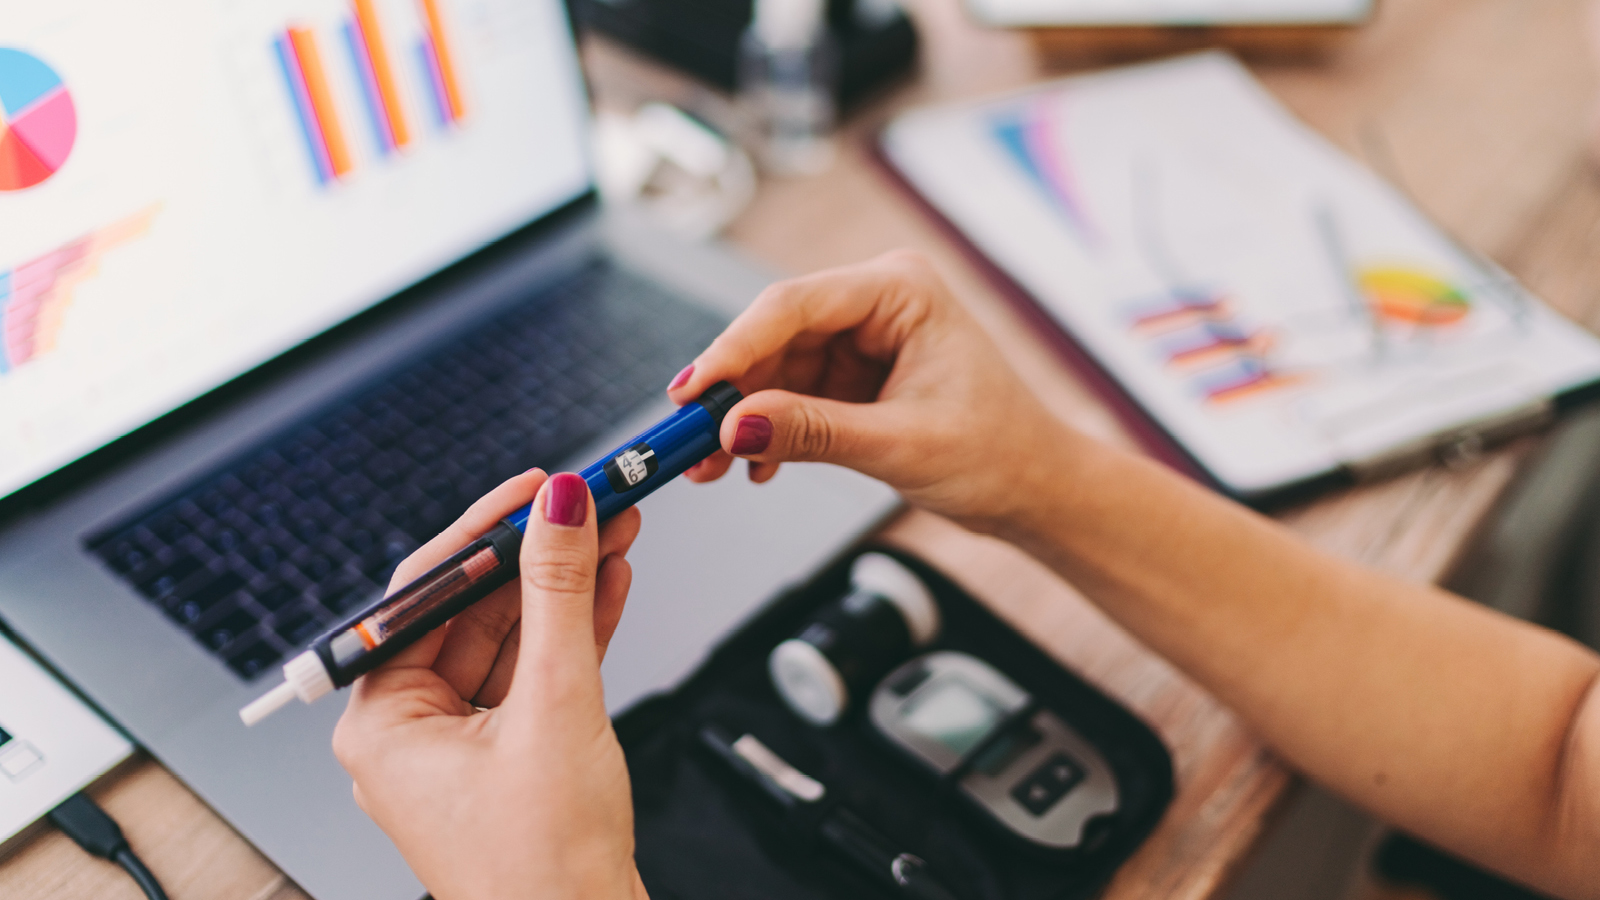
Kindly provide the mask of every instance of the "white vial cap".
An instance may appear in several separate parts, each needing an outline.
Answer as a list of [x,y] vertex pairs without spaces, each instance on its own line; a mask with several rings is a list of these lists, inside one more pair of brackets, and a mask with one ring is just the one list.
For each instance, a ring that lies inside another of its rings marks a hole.
[[824,0],[756,0],[753,11],[752,26],[756,34],[762,42],[771,47],[788,49],[803,48],[812,43],[821,27],[824,9]]
[[309,704],[331,692],[334,686],[321,660],[314,651],[308,650],[295,657],[283,666],[286,681],[241,709],[240,716],[246,726],[252,726],[263,720],[296,698]]
[[913,644],[918,647],[926,646],[936,639],[941,627],[941,618],[937,604],[924,583],[906,567],[891,557],[881,553],[872,552],[861,555],[853,563],[851,571],[852,584],[855,589],[880,596],[896,607],[905,619]]
[[776,688],[790,707],[803,718],[818,726],[832,725],[842,715],[848,703],[848,691],[842,676],[828,659],[813,645],[797,638],[791,638],[777,645],[769,656],[769,673]]

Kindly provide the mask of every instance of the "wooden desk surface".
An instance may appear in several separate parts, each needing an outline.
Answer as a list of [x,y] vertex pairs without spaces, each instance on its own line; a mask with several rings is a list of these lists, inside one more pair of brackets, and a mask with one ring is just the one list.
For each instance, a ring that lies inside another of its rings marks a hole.
[[[1600,76],[1583,43],[1585,5],[1577,0],[1383,0],[1377,20],[1320,64],[1259,66],[1255,70],[1275,94],[1322,132],[1404,188],[1452,234],[1495,259],[1559,309],[1593,329],[1600,325],[1600,253],[1591,252],[1600,228],[1600,172],[1586,155]],[[1159,828],[1107,889],[1110,899],[1214,897],[1260,835],[1292,778],[1231,713],[1116,627],[1042,567],[1001,542],[971,535],[929,515],[912,513],[888,526],[886,537],[933,560],[1055,656],[1125,702],[1158,729],[1175,755],[1179,794]],[[839,165],[816,179],[764,183],[752,207],[733,226],[728,236],[749,253],[785,270],[798,272],[857,260],[900,245],[927,251],[1055,413],[1108,440],[1128,443],[1113,417],[1065,372],[1051,353],[948,241],[873,169],[864,141],[892,112],[912,104],[988,94],[1061,72],[1043,67],[1019,34],[978,30],[966,22],[956,0],[909,0],[926,47],[918,76],[852,117]],[[1327,551],[1421,581],[1438,580],[1536,441],[1526,441],[1465,466],[1432,469],[1322,499],[1280,516],[1291,527]],[[155,762],[141,757],[94,788],[175,900],[287,900],[304,895]],[[43,831],[0,864],[0,895],[17,900],[88,897],[135,900],[140,895],[119,869],[84,856],[57,832]],[[603,42],[589,41],[584,52],[599,103],[625,107],[644,98],[685,99],[698,89]]]

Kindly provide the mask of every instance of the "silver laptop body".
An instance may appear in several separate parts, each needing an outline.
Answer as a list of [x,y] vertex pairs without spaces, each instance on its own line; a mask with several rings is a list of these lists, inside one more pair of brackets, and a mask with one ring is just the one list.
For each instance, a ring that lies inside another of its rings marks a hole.
[[[295,706],[253,729],[243,728],[236,711],[277,679],[276,666],[249,682],[238,677],[88,553],[84,537],[174,490],[378,373],[436,343],[440,334],[506,305],[596,253],[730,319],[772,279],[768,273],[720,247],[683,244],[601,208],[590,193],[501,242],[488,262],[473,256],[426,283],[398,313],[334,330],[175,416],[168,416],[75,469],[70,484],[53,483],[26,505],[12,504],[0,525],[0,617],[305,890],[319,900],[412,900],[424,892],[384,835],[354,806],[348,780],[328,749],[344,694],[310,707]],[[893,510],[894,495],[881,485],[837,468],[788,466],[773,482],[756,488],[737,470],[713,486],[675,482],[640,504],[646,525],[631,555],[635,571],[633,594],[603,670],[609,704],[614,713],[683,677],[725,633],[786,585],[793,585]],[[663,393],[558,466],[575,470],[671,409]]]

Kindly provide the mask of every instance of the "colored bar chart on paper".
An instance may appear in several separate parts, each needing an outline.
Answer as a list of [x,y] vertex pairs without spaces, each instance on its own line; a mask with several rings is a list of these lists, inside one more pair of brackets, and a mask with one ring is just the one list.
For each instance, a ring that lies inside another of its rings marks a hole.
[[71,96],[62,80],[50,66],[31,54],[12,48],[0,47],[0,192],[21,190],[42,183],[60,169],[72,150],[77,134],[76,110]]
[[[408,61],[391,53],[391,30],[381,18],[377,0],[351,0],[349,15],[338,22],[335,41],[320,41],[312,25],[293,24],[274,37],[272,50],[317,184],[328,186],[342,179],[357,167],[356,145],[370,146],[372,159],[386,159],[411,148],[415,142],[414,116],[420,115],[442,130],[460,124],[467,110],[455,52],[446,35],[445,17],[438,0],[418,0],[411,32],[400,28],[400,44],[414,51]],[[338,50],[324,56],[327,47]]]
[[1193,392],[1207,404],[1220,404],[1299,383],[1299,378],[1279,371],[1270,358],[1274,343],[1268,334],[1242,326],[1229,300],[1212,292],[1173,289],[1159,296],[1128,304],[1125,312],[1131,334],[1145,344],[1170,371],[1187,382]]
[[1463,322],[1471,311],[1471,304],[1463,292],[1440,277],[1431,273],[1403,267],[1386,266],[1364,269],[1358,274],[1357,281],[1373,310],[1385,321],[1414,326],[1445,326]]
[[0,376],[56,348],[68,308],[72,304],[77,287],[97,274],[100,261],[104,254],[146,233],[159,207],[151,206],[111,225],[86,234],[42,255],[0,272]]

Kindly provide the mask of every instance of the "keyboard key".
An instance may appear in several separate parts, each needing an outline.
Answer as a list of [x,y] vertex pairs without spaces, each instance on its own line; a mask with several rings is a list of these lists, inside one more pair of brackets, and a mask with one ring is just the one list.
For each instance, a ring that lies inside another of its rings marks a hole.
[[199,584],[187,583],[179,593],[183,603],[193,602],[202,604],[208,607],[246,586],[246,579],[237,572],[229,570]]
[[365,528],[357,527],[342,537],[345,546],[356,556],[363,556],[371,551],[376,545],[376,537],[371,531]]
[[302,610],[291,615],[274,625],[274,630],[285,642],[294,647],[302,646],[321,634],[324,629],[322,620],[308,611]]
[[324,533],[324,523],[328,520],[324,517],[304,516],[298,516],[289,523],[289,529],[302,543],[309,544],[315,543]]
[[237,572],[229,571],[192,588],[185,584],[185,589],[177,594],[170,603],[174,617],[184,624],[191,624],[201,619],[205,613],[222,600],[245,586],[246,582]]
[[245,680],[251,680],[279,661],[284,655],[264,639],[256,642],[227,658],[226,665]]
[[300,590],[287,584],[276,582],[252,594],[258,604],[270,611],[275,611],[281,609],[302,595]]
[[358,563],[358,568],[372,581],[379,584],[387,584],[393,571],[403,557],[397,558],[387,552],[385,548],[379,548],[364,555]]
[[297,471],[305,472],[307,466],[319,458],[316,451],[302,440],[296,439],[286,445],[283,452],[284,456]]
[[192,530],[197,526],[209,523],[212,517],[206,513],[192,500],[185,499],[179,501],[175,506],[175,512],[178,518]]
[[[255,521],[247,515],[238,504],[225,510],[218,518],[219,522],[244,534],[249,534],[258,531],[259,527]],[[257,498],[252,494],[246,494],[237,499],[252,506],[257,504]]]
[[377,590],[370,584],[364,581],[347,581],[326,587],[321,591],[318,601],[322,607],[337,616],[349,612],[368,600],[377,596]]
[[141,545],[131,538],[119,538],[100,551],[101,556],[116,573],[125,575],[149,561],[150,555]]
[[157,566],[134,583],[147,596],[157,599],[170,595],[183,580],[204,568],[204,563],[190,555],[184,554],[178,556],[165,566]]
[[237,608],[218,620],[197,630],[196,635],[204,644],[215,650],[222,650],[228,645],[253,629],[257,623],[255,616],[243,608]]
[[189,533],[189,526],[183,522],[174,513],[168,512],[157,517],[147,526],[165,543],[170,545],[175,543],[183,536]]
[[219,488],[213,488],[206,491],[199,496],[197,504],[204,512],[213,518],[219,517],[232,506],[232,499]]
[[283,549],[271,543],[262,543],[256,545],[249,558],[261,571],[271,571],[287,559],[288,555]]
[[306,578],[314,583],[321,582],[333,573],[338,567],[334,560],[325,554],[314,553],[301,560],[297,565]]
[[276,503],[268,501],[257,504],[247,512],[256,523],[264,527],[272,527],[278,525],[282,516],[282,508]]
[[252,490],[259,492],[264,490],[275,481],[274,474],[258,464],[250,466],[238,475],[242,483]]

